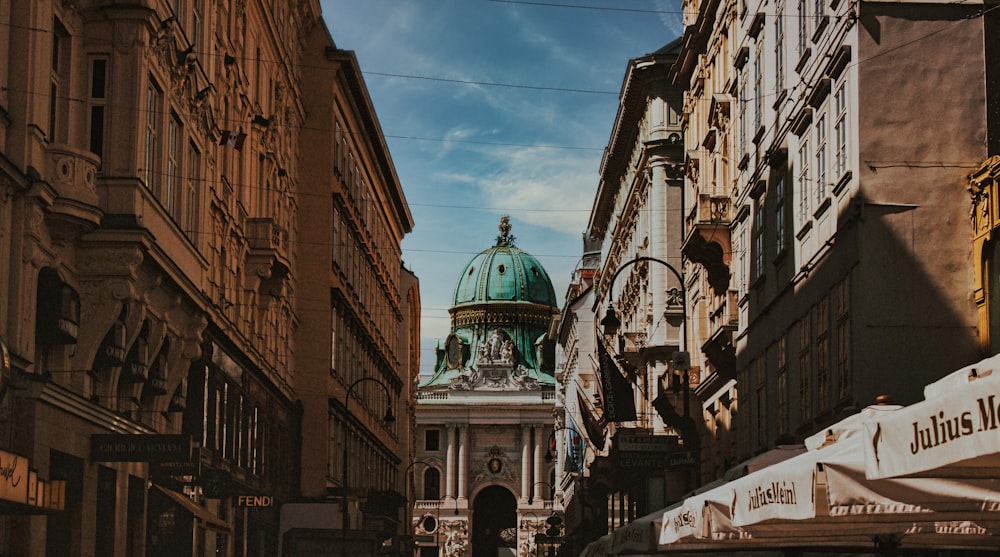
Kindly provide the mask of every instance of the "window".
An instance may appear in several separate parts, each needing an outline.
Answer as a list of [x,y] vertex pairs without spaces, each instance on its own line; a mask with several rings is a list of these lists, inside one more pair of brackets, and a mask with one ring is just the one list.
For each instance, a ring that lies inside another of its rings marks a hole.
[[834,115],[835,119],[834,128],[834,178],[840,180],[848,170],[847,159],[847,89],[845,84],[841,82],[834,96]]
[[785,176],[782,172],[776,176],[774,180],[775,227],[776,242],[778,253],[782,252],[788,247],[787,218],[787,212]]
[[758,36],[754,64],[754,132],[755,136],[763,125],[763,59],[764,34],[762,31],[759,37]]
[[198,239],[196,235],[199,229],[200,209],[200,200],[199,196],[200,188],[200,182],[201,154],[194,143],[188,143],[188,158],[187,162],[188,170],[187,174],[185,198],[185,231],[189,237],[193,242],[197,243]]
[[808,27],[807,4],[807,0],[798,0],[798,15],[797,19],[798,25],[798,33],[797,50],[800,57],[804,56],[807,52],[808,46]]
[[87,122],[89,143],[89,150],[99,156],[103,156],[106,115],[108,58],[104,56],[90,58],[90,82],[88,100],[88,118]]
[[425,431],[425,451],[440,451],[440,430],[436,429],[429,429]]
[[815,128],[816,139],[815,162],[815,203],[817,208],[822,203],[826,196],[828,163],[827,154],[827,121],[824,107],[820,111]]
[[784,3],[780,2],[776,5],[775,23],[774,21],[775,33],[775,92],[780,96],[784,90],[784,83],[785,79],[784,74],[785,63],[783,39],[784,39]]
[[747,85],[747,72],[741,71],[739,77],[739,147],[741,160],[747,154],[748,136],[747,131],[748,125],[747,108],[749,103]]
[[849,277],[845,277],[836,287],[837,307],[837,370],[839,375],[838,394],[841,400],[848,398],[851,393],[851,347],[849,311],[850,303],[850,286]]
[[162,92],[151,76],[147,87],[146,104],[146,119],[145,172],[145,179],[146,187],[155,193],[158,188],[160,125],[160,117],[162,113]]
[[800,411],[800,421],[803,423],[808,422],[812,417],[811,394],[810,388],[811,362],[811,330],[809,318],[809,312],[799,321],[799,389]]
[[182,177],[180,173],[181,163],[181,149],[183,133],[183,127],[177,115],[172,113],[168,124],[165,187],[163,192],[158,192],[161,201],[164,205],[167,212],[173,217],[176,222],[180,221],[181,214],[180,209],[180,193]]
[[440,500],[440,472],[437,468],[429,467],[424,471],[423,480],[423,498],[426,500]]
[[191,28],[189,36],[190,38],[190,42],[195,45],[200,44],[200,35],[202,27],[202,11],[203,9],[202,4],[203,0],[193,0],[193,4]]
[[765,263],[765,214],[763,198],[755,200],[755,208],[753,222],[753,241],[752,252],[753,262],[751,271],[752,271],[754,280],[764,275]]
[[739,270],[739,277],[738,275],[740,296],[747,294],[747,279],[750,278],[749,269],[749,264],[750,258],[747,252],[749,245],[747,226],[741,224],[740,228],[737,234],[736,239],[737,243],[736,248],[736,252],[739,259],[737,267]]
[[830,400],[830,361],[829,346],[830,342],[829,331],[829,296],[823,296],[816,305],[815,309],[816,317],[816,348],[817,410],[823,411],[829,408]]
[[752,365],[755,403],[754,411],[755,417],[756,442],[758,447],[764,447],[767,443],[767,415],[768,411],[766,393],[766,361],[764,355],[760,355],[755,358]]
[[787,356],[786,335],[784,334],[777,340],[775,349],[777,366],[776,373],[776,411],[777,429],[779,433],[786,433],[788,430],[789,415],[788,414],[788,393],[787,370]]
[[798,226],[805,224],[809,219],[810,201],[811,198],[809,185],[810,157],[808,139],[803,137],[799,147],[798,158],[798,175],[797,179],[799,208],[799,213]]
[[51,48],[49,119],[48,139],[50,143],[60,142],[61,138],[57,136],[57,132],[66,133],[68,127],[66,122],[61,120],[64,118],[69,96],[67,92],[69,81],[70,36],[68,32],[58,19],[53,19],[53,26]]

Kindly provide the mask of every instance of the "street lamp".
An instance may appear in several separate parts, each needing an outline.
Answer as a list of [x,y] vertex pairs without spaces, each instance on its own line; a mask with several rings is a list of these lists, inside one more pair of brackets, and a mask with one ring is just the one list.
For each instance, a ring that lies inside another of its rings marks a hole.
[[[611,277],[608,288],[608,307],[604,317],[600,322],[606,335],[612,336],[616,335],[621,325],[621,321],[616,312],[613,303],[613,286],[616,279],[622,271],[631,265],[645,261],[655,262],[664,265],[672,273],[679,283],[679,287],[682,327],[686,327],[686,298],[683,275],[668,263],[660,259],[646,256],[640,256],[621,265]],[[683,369],[684,407],[684,417],[688,417],[690,413],[689,404],[689,378],[687,369]],[[686,363],[689,368],[689,356],[686,350],[687,338],[686,330],[682,330],[683,338],[681,349],[682,356],[675,358],[678,363]]]
[[395,417],[392,412],[391,398],[388,387],[379,380],[373,377],[361,377],[353,382],[347,389],[344,401],[344,413],[342,435],[343,448],[342,453],[342,503],[341,507],[342,519],[342,538],[341,555],[346,555],[347,533],[349,526],[348,503],[348,436],[349,432],[348,419],[349,415],[347,411],[353,389],[359,384],[366,381],[370,381],[379,385],[385,394],[387,402],[387,410],[382,422],[387,425],[394,423]]
[[[554,497],[554,492],[555,490],[552,483],[547,482],[543,481],[532,483],[528,500],[528,504],[532,504],[534,499],[534,487],[537,485],[545,485],[549,487],[550,491],[550,499]],[[542,498],[544,502],[544,495]]]

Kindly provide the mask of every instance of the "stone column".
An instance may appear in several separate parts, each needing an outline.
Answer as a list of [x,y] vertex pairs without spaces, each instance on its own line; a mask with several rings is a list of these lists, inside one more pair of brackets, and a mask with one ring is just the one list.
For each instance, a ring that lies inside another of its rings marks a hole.
[[468,424],[459,429],[458,466],[458,499],[465,500],[467,496],[466,490],[467,486],[468,458],[467,454],[468,444]]
[[530,435],[531,427],[523,423],[521,431],[522,452],[521,459],[521,489],[520,500],[526,502],[530,489],[531,478],[530,471],[530,457],[531,453],[530,440]]
[[446,427],[446,465],[445,484],[444,497],[454,497],[455,473],[455,426],[449,423]]
[[538,425],[534,427],[534,467],[532,491],[535,495],[535,500],[539,499],[538,494],[543,493],[542,489],[545,487],[541,482],[547,482],[547,477],[543,476],[542,461],[543,452],[542,449],[544,426]]

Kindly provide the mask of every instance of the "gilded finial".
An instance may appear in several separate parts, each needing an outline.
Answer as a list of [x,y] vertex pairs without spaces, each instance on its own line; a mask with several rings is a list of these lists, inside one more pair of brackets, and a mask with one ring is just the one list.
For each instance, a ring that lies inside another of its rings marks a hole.
[[497,246],[506,245],[512,245],[516,237],[510,234],[512,226],[510,223],[510,219],[509,215],[502,215],[498,227],[500,234],[497,238]]

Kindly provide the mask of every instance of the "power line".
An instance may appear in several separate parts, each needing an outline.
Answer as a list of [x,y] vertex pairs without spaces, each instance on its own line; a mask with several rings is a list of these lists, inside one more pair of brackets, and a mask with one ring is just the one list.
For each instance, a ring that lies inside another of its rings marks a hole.
[[588,10],[637,13],[662,14],[683,14],[683,10],[659,10],[627,8],[600,6],[594,6],[575,4],[569,4],[540,2],[520,0],[486,0],[491,2],[513,4],[535,6],[551,7]]
[[362,70],[363,74],[400,78],[452,83],[521,89],[577,93],[611,95],[618,95],[617,91],[592,90],[586,89],[527,85],[479,81],[436,77],[432,76],[410,75],[371,71],[367,71]]

